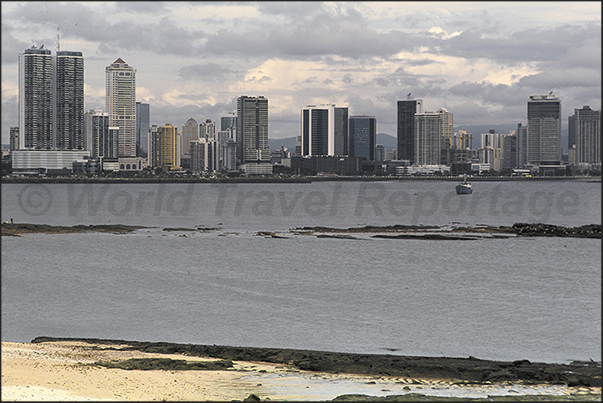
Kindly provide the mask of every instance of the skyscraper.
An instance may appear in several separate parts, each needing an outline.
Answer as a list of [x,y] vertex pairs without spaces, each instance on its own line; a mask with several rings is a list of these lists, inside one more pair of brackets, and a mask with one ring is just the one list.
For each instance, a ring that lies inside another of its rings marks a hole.
[[442,116],[440,113],[426,112],[415,114],[415,138],[414,142],[416,151],[413,159],[417,165],[440,165],[441,160],[442,140]]
[[119,157],[136,157],[136,87],[135,80],[136,70],[120,58],[110,65],[106,67],[106,109],[109,115],[110,126],[115,126],[119,127]]
[[409,160],[411,164],[415,162],[415,155],[416,151],[415,142],[415,113],[422,113],[423,100],[410,98],[410,94],[408,94],[408,99],[399,101],[397,103],[397,141],[398,159],[405,160]]
[[254,97],[242,96],[237,99],[237,136],[238,158],[242,166],[244,164],[246,173],[251,174],[272,174],[272,166],[270,163],[270,151],[268,141],[268,100],[262,96]]
[[148,103],[136,102],[136,144],[137,156],[144,158],[148,158],[148,139],[150,127],[150,106]]
[[541,165],[558,165],[562,162],[561,149],[561,104],[560,99],[550,94],[548,95],[536,95],[530,96],[527,106],[527,116],[528,120],[527,129],[527,160],[528,164]]
[[163,126],[157,128],[157,165],[167,171],[180,165],[180,158],[178,136],[178,128],[168,123]]
[[303,156],[336,155],[348,155],[349,151],[348,116],[349,112],[347,107],[337,107],[333,104],[324,104],[320,105],[308,105],[302,109],[301,124],[301,151]]
[[198,138],[203,138],[209,140],[214,140],[216,136],[216,128],[215,123],[213,123],[211,119],[206,119],[206,121],[199,124],[199,131]]
[[180,147],[182,156],[190,156],[190,153],[191,141],[199,139],[199,127],[197,121],[192,117],[187,120],[187,122],[183,125],[182,130],[181,143]]
[[516,166],[519,168],[524,168],[527,164],[527,152],[528,148],[527,143],[527,126],[523,125],[522,123],[518,123],[518,126],[516,131],[517,141],[517,159]]
[[221,117],[221,122],[220,131],[226,131],[230,129],[233,133],[236,128],[237,122],[237,117],[235,116],[227,116],[225,117]]
[[55,89],[56,93],[55,114],[56,140],[56,148],[60,150],[84,150],[84,60],[81,52],[62,51],[58,51],[56,55],[56,64]]
[[371,161],[375,161],[376,131],[376,118],[373,116],[349,116],[349,155],[353,157],[361,157]]
[[569,127],[575,134],[576,158],[576,164],[601,164],[601,110],[593,110],[588,106],[584,106],[580,109],[574,108],[574,115],[569,118]]
[[10,149],[11,151],[18,150],[19,148],[19,127],[10,127]]
[[86,150],[90,151],[91,157],[118,158],[118,136],[119,128],[110,126],[108,113],[98,110],[91,110],[85,113],[85,124]]
[[49,150],[53,148],[53,96],[54,92],[53,73],[53,62],[50,50],[33,47],[25,50],[18,58],[19,66],[19,145],[20,149],[41,150]]

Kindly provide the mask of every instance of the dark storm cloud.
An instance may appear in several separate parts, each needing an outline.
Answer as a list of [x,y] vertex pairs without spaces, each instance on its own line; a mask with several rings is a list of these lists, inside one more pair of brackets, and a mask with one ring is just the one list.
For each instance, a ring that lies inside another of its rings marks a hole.
[[55,2],[39,3],[33,3],[22,4],[13,13],[7,13],[6,18],[13,21],[15,25],[22,23],[37,26],[41,28],[60,28],[61,38],[67,41],[80,39],[99,43],[98,48],[101,52],[111,53],[120,52],[148,51],[152,50],[163,54],[186,55],[193,55],[199,45],[193,45],[197,40],[203,38],[204,34],[200,31],[186,30],[166,16],[158,23],[148,22],[143,18],[139,18],[137,11],[135,21],[113,21],[110,13],[104,16],[108,9],[97,12],[92,8],[84,4],[75,3],[63,4]]
[[538,29],[534,28],[519,30],[508,36],[502,36],[494,38],[484,34],[483,29],[466,31],[459,35],[443,41],[437,44],[437,50],[442,54],[459,57],[470,58],[485,58],[498,61],[547,61],[556,59],[561,55],[580,45],[584,41],[593,38],[599,38],[601,34],[601,29],[599,24],[590,23],[585,25],[565,25],[550,29]]

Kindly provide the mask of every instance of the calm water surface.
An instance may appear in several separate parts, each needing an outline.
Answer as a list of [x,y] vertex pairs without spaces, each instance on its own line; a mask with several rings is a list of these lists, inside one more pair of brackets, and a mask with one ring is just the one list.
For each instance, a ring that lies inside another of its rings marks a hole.
[[[56,224],[127,223],[154,227],[125,235],[101,234],[32,235],[2,238],[2,340],[28,341],[37,336],[117,338],[131,340],[313,349],[318,350],[412,355],[474,357],[489,359],[565,362],[573,360],[601,360],[601,240],[565,238],[482,239],[471,241],[390,240],[363,237],[359,240],[323,239],[287,232],[293,228],[318,225],[338,227],[400,224],[465,225],[510,225],[516,222],[543,222],[564,225],[601,224],[600,183],[562,181],[526,183],[478,182],[473,196],[453,195],[454,182],[409,182],[217,185],[91,185],[2,185],[2,220]],[[289,239],[266,238],[255,234],[263,229],[284,232]],[[210,231],[163,231],[163,227],[202,227],[218,228]]]

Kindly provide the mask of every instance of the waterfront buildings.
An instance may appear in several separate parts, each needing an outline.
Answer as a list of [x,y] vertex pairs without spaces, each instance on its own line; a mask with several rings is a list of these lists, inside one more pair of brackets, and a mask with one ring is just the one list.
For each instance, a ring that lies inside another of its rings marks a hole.
[[588,106],[584,106],[580,109],[574,108],[574,115],[570,116],[568,120],[568,145],[571,150],[575,145],[575,165],[586,164],[601,164],[601,110],[593,110]]
[[106,110],[109,116],[109,125],[119,127],[118,153],[120,157],[136,157],[136,150],[136,70],[119,57],[110,65],[106,67]]
[[91,157],[96,158],[101,157],[113,159],[118,158],[118,138],[119,128],[110,126],[108,113],[98,110],[91,110],[85,113],[85,126],[86,150],[90,151]]
[[178,128],[168,123],[163,126],[157,128],[156,146],[157,152],[157,166],[162,168],[165,171],[169,171],[180,166],[180,155],[178,133]]
[[148,140],[150,125],[150,106],[148,103],[136,102],[136,155],[143,158],[148,158]]
[[211,172],[219,170],[219,157],[220,149],[217,140],[210,140],[206,138],[199,138],[190,142],[190,160],[191,170],[196,173]]
[[386,148],[381,144],[376,144],[375,149],[375,158],[374,160],[379,162],[387,160],[386,159]]
[[361,157],[371,161],[375,161],[376,131],[376,118],[373,116],[358,115],[360,116],[349,116],[349,156],[356,157]]
[[415,113],[422,113],[423,101],[422,99],[412,99],[408,93],[408,99],[399,101],[397,103],[397,141],[398,159],[405,160],[409,160],[411,164],[416,162],[415,159],[416,150],[415,143]]
[[518,123],[516,132],[517,140],[517,159],[516,166],[519,168],[524,168],[528,165],[527,152],[528,148],[527,137],[527,126],[523,125],[522,123]]
[[348,118],[349,112],[347,107],[338,107],[333,104],[323,104],[321,105],[308,105],[302,109],[301,118],[301,156],[336,155],[344,156],[349,154],[348,135]]
[[195,119],[191,117],[185,123],[182,128],[181,145],[180,144],[181,154],[182,157],[190,157],[190,143],[191,141],[199,139],[199,125]]
[[18,57],[19,79],[19,143],[20,149],[35,150],[49,150],[53,148],[53,99],[54,93],[53,70],[53,59],[50,50],[33,47],[27,49]]
[[216,126],[214,122],[213,123],[211,119],[206,119],[206,121],[199,124],[199,131],[198,138],[202,138],[210,141],[216,139]]
[[55,124],[56,148],[60,150],[84,150],[84,60],[81,52],[63,51],[56,52],[55,97]]
[[19,148],[19,127],[10,127],[10,149],[11,151],[18,150]]
[[418,165],[440,165],[442,146],[442,115],[437,112],[426,112],[424,113],[416,113],[414,126],[415,132],[415,136],[414,143],[415,147],[414,162]]
[[242,96],[237,99],[237,129],[236,131],[239,163],[247,174],[272,174],[272,166],[270,163],[270,151],[268,141],[268,99],[262,96],[254,97],[246,96]]
[[531,95],[527,104],[527,163],[535,165],[560,165],[562,161],[561,144],[561,104],[560,99],[550,94],[548,95]]

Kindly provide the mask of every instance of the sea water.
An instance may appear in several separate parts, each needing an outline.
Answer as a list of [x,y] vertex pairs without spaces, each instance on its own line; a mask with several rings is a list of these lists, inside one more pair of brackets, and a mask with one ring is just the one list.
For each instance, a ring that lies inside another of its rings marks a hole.
[[[38,234],[2,238],[2,340],[28,341],[38,336],[106,338],[132,340],[429,356],[474,357],[486,359],[564,362],[575,360],[601,360],[601,243],[599,239],[519,237],[461,240],[379,239],[367,235],[352,239],[316,238],[293,229],[316,225],[343,228],[371,225],[429,225],[446,227],[470,225],[511,225],[516,222],[540,222],[561,225],[601,224],[600,182],[555,181],[529,182],[476,182],[474,195],[454,195],[454,182],[437,181],[391,182],[328,182],[305,184],[192,184],[54,185],[2,184],[2,221],[12,216],[15,221],[59,225],[123,223],[150,227],[128,234]],[[263,231],[279,232],[285,239],[257,235]]]

